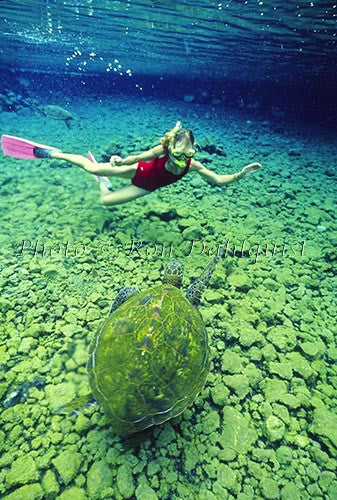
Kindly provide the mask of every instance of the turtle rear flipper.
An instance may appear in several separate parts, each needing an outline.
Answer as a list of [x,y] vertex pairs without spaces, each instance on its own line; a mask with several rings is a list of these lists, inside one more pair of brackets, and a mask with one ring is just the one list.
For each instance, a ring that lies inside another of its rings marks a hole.
[[147,440],[147,439],[151,434],[154,428],[153,426],[150,427],[142,431],[133,433],[129,435],[121,437],[121,443],[125,452],[129,450],[137,447]]
[[119,291],[119,292],[115,298],[111,306],[109,313],[110,314],[114,311],[122,304],[132,296],[138,294],[139,290],[133,287],[126,287]]
[[70,118],[65,119],[65,123],[68,129],[71,129],[72,128],[72,124],[74,119],[73,117],[68,117]]
[[84,395],[75,397],[72,401],[56,409],[56,414],[71,416],[78,415],[83,408],[97,403],[93,396],[92,391]]

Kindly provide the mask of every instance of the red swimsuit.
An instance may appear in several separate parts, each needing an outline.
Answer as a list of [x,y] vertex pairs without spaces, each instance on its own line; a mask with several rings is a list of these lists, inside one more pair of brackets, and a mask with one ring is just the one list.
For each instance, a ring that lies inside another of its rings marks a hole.
[[188,159],[186,166],[182,171],[181,174],[176,175],[165,169],[165,164],[168,159],[168,155],[161,158],[154,158],[149,162],[140,161],[138,165],[136,173],[132,180],[132,184],[136,186],[147,190],[152,191],[175,182],[182,178],[189,170],[191,159]]

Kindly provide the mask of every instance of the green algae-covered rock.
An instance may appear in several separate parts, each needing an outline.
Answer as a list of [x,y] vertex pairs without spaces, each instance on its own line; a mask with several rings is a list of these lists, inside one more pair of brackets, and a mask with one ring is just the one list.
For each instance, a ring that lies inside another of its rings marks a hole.
[[231,467],[225,464],[220,463],[218,467],[216,484],[217,483],[222,488],[227,489],[231,491],[235,491],[238,484],[237,477],[237,471],[232,469]]
[[249,384],[249,380],[247,376],[243,375],[229,375],[223,377],[223,381],[225,385],[231,388],[235,393],[239,400],[243,399],[248,394],[250,389]]
[[83,413],[80,413],[77,418],[75,424],[75,430],[80,434],[91,426],[90,421]]
[[70,447],[62,452],[59,456],[52,460],[52,463],[55,467],[60,476],[63,483],[68,484],[76,475],[79,470],[82,460],[82,456],[77,452],[75,447]]
[[184,470],[188,473],[194,470],[200,459],[199,453],[197,448],[193,445],[189,445],[185,447],[184,452],[184,463],[183,461]]
[[235,288],[240,291],[247,291],[252,286],[252,282],[249,276],[248,277],[248,273],[244,273],[243,271],[237,270],[236,270],[228,276],[227,280],[229,284]]
[[227,403],[229,394],[229,391],[222,381],[220,382],[216,382],[216,383],[213,388],[212,386],[211,389],[211,396],[213,401],[216,405],[223,406]]
[[295,409],[301,406],[301,400],[292,394],[290,394],[286,393],[288,394],[283,394],[279,397],[279,401],[289,408],[294,409]]
[[215,431],[219,428],[220,424],[220,419],[219,415],[217,411],[210,411],[205,417],[202,422],[202,426],[205,434],[209,434]]
[[299,353],[297,352],[287,353],[287,358],[294,372],[295,372],[301,375],[304,379],[308,379],[314,372],[310,365],[310,363]]
[[132,497],[134,493],[135,488],[133,480],[132,471],[128,464],[123,464],[118,468],[117,475],[117,487],[119,491],[123,498],[127,499]]
[[279,401],[281,396],[285,394],[287,394],[287,385],[284,381],[276,379],[268,379],[263,381],[260,385],[262,388],[265,394],[266,401],[270,403],[272,402]]
[[197,500],[218,500],[217,498],[211,491],[207,490],[205,486],[201,484],[201,488],[198,495]]
[[143,482],[137,488],[135,493],[136,497],[137,500],[158,500],[158,497],[155,491],[147,484]]
[[335,500],[337,497],[337,480],[335,480],[329,485],[327,493],[328,495],[329,500]]
[[87,474],[87,489],[90,499],[100,499],[102,492],[105,488],[109,488],[112,484],[112,472],[105,461],[101,460],[102,461],[95,461],[90,468]]
[[84,489],[77,487],[72,487],[67,489],[66,489],[63,493],[56,498],[59,500],[86,500],[91,497],[87,497],[87,496]]
[[266,436],[271,442],[279,440],[284,436],[285,430],[285,426],[283,422],[277,417],[273,415],[272,415],[267,418],[265,428],[265,432]]
[[281,493],[281,500],[302,500],[302,496],[299,490],[293,482],[289,482],[282,488]]
[[249,363],[243,370],[242,375],[246,376],[248,378],[249,384],[250,386],[254,387],[260,383],[263,378],[263,374],[262,371],[257,368],[255,364],[251,363]]
[[320,475],[319,481],[319,485],[322,490],[322,491],[326,492],[328,489],[330,485],[334,480],[336,477],[335,473],[330,471],[322,471]]
[[55,474],[52,470],[47,470],[47,471],[43,477],[42,482],[42,484],[46,497],[49,498],[55,497],[57,493],[58,493],[60,488],[57,482],[57,480]]
[[242,369],[242,361],[243,361],[240,355],[234,352],[228,350],[223,354],[222,359],[222,371],[230,373],[230,374],[234,374],[241,373]]
[[317,359],[321,357],[326,350],[326,346],[325,345],[322,341],[318,340],[319,341],[309,342],[304,342],[300,344],[300,347],[304,354],[309,358]]
[[14,461],[9,472],[7,473],[6,482],[10,487],[15,485],[28,483],[38,479],[39,477],[36,465],[34,458],[30,455],[27,455],[20,457]]
[[261,479],[260,484],[261,492],[264,498],[269,499],[267,500],[278,499],[279,497],[279,488],[277,483],[275,480],[266,477]]
[[40,500],[44,498],[44,492],[42,488],[37,482],[33,484],[26,485],[17,489],[13,492],[6,496],[2,497],[2,500]]
[[292,369],[290,364],[286,362],[280,362],[282,363],[276,362],[270,362],[269,365],[269,371],[270,373],[274,373],[280,376],[281,378],[289,380],[292,378]]
[[273,327],[268,331],[267,338],[279,351],[283,352],[287,352],[292,351],[297,344],[296,334],[295,330],[286,326],[280,326],[278,325]]
[[257,439],[257,435],[254,429],[250,427],[250,423],[246,418],[242,416],[240,412],[230,406],[223,409],[223,430],[218,440],[223,449],[229,449],[233,451],[237,454],[242,454],[246,453]]
[[313,421],[309,429],[310,433],[316,436],[329,450],[332,456],[336,456],[337,450],[337,414],[333,413],[327,409],[322,405],[315,409],[313,416]]
[[75,393],[75,389],[73,384],[69,382],[66,382],[54,385],[50,384],[45,387],[46,396],[52,411],[54,412],[59,410],[63,407],[68,405],[74,400],[76,395]]
[[292,443],[296,446],[300,448],[305,448],[310,445],[311,441],[311,440],[308,436],[299,434],[298,434],[294,436],[291,440],[289,436],[288,441]]

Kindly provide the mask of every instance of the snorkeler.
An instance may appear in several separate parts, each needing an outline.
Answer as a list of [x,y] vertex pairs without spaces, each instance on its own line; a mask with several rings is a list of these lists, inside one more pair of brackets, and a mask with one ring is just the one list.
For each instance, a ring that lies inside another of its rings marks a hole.
[[[189,172],[196,172],[209,183],[218,186],[225,186],[244,178],[262,167],[260,163],[252,163],[247,165],[239,172],[227,175],[220,175],[208,169],[201,163],[194,159],[195,153],[195,139],[192,131],[182,128],[179,121],[174,128],[161,138],[160,144],[140,154],[128,156],[124,159],[116,155],[112,156],[109,163],[96,163],[92,155],[87,158],[81,155],[64,153],[54,148],[11,136],[2,136],[2,147],[5,154],[21,158],[47,158],[64,160],[83,169],[96,176],[99,182],[101,194],[100,200],[103,205],[110,206],[125,203],[146,195],[157,189],[178,181]],[[131,180],[131,184],[114,191],[107,177],[117,177]],[[15,139],[18,143],[22,141],[20,145],[15,144]]]

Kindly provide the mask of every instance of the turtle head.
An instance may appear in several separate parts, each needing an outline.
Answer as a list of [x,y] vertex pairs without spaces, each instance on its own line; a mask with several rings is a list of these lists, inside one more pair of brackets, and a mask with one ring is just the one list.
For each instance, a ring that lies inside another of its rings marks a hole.
[[170,284],[177,287],[179,289],[182,283],[183,271],[183,267],[181,263],[177,261],[171,261],[169,262],[168,262],[165,269],[165,273],[163,279],[163,283],[168,284]]

